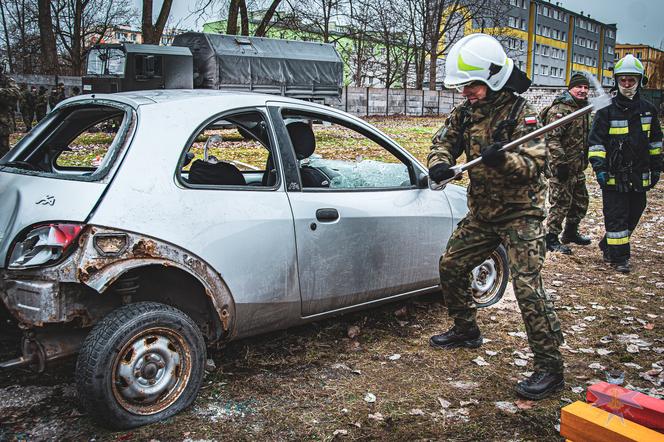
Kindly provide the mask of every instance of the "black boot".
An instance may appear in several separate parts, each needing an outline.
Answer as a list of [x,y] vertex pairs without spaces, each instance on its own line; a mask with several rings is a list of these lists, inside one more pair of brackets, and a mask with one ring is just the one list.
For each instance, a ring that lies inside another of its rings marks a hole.
[[562,373],[553,373],[542,371],[535,371],[530,377],[518,383],[516,387],[517,394],[528,399],[535,400],[540,400],[564,388],[564,379]]
[[478,348],[482,343],[481,331],[476,327],[464,331],[454,326],[453,328],[442,334],[432,336],[430,339],[430,346],[437,348],[456,348],[460,347],[471,348]]
[[615,269],[617,271],[621,273],[630,273],[631,271],[631,267],[628,259],[623,260],[625,261],[619,262],[611,263],[611,267]]
[[572,255],[572,250],[568,246],[561,244],[559,240],[557,235],[553,233],[548,233],[545,238],[546,242],[546,247],[548,251],[554,252],[558,252],[563,254]]
[[587,245],[591,244],[591,240],[588,236],[582,235],[578,232],[578,224],[566,224],[565,228],[562,234],[560,241],[564,244],[570,243],[574,243],[580,245]]

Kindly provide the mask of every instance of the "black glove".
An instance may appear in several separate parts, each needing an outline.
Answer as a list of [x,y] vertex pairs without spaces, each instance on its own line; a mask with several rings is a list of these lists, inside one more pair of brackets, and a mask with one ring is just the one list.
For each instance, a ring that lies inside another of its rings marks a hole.
[[602,171],[598,171],[600,172],[596,172],[596,178],[599,185],[602,189],[606,187],[608,183],[608,180],[609,176],[608,172]]
[[504,151],[500,151],[504,144],[499,142],[494,143],[481,148],[482,162],[489,167],[497,167],[501,165],[505,162],[506,158],[506,154]]
[[652,170],[651,175],[650,189],[654,188],[657,183],[659,182],[661,173],[660,171],[653,171]]
[[556,172],[555,175],[558,180],[562,182],[564,182],[568,180],[570,175],[570,172],[569,165],[565,164],[561,164],[556,168]]
[[439,163],[429,168],[429,176],[434,182],[438,183],[446,180],[451,178],[455,176],[455,172],[452,170],[450,165],[446,163]]

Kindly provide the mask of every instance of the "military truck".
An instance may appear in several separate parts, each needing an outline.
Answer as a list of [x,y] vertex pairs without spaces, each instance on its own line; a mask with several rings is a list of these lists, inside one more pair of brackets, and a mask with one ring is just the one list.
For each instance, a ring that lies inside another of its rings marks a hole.
[[124,43],[96,45],[88,56],[87,74],[83,78],[83,93],[108,92],[154,89],[179,89],[196,88],[259,92],[312,100],[328,97],[340,97],[343,79],[343,63],[335,48],[329,44],[310,42],[192,32],[176,35],[172,46],[141,45]]

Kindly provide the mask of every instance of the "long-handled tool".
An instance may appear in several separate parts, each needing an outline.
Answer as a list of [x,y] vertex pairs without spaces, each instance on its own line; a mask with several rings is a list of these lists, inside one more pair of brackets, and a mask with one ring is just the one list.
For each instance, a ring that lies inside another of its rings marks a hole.
[[[611,104],[611,96],[606,93],[596,78],[592,75],[588,73],[584,73],[594,87],[599,93],[599,95],[590,99],[588,105],[551,123],[525,135],[522,137],[505,144],[499,151],[508,151],[516,147],[570,122],[577,118],[593,111],[597,111]],[[433,190],[442,190],[446,184],[460,176],[463,172],[473,167],[482,162],[482,156],[460,165],[455,165],[449,169],[455,172],[454,176],[439,183],[429,179],[429,187]]]

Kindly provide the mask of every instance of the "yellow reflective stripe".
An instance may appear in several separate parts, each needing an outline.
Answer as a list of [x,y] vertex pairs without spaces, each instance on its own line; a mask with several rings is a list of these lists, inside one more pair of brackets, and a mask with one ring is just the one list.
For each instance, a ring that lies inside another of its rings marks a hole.
[[650,155],[657,155],[661,154],[661,148],[654,148],[649,150]]
[[651,128],[651,124],[642,124],[642,130],[645,131],[649,131]]
[[616,179],[614,178],[609,178],[607,181],[607,185],[615,185],[616,183]]
[[588,156],[588,158],[597,157],[601,158],[605,158],[606,156],[606,152],[604,151],[589,151]]
[[612,135],[617,135],[628,134],[629,132],[629,128],[627,127],[611,127],[613,128],[609,128],[609,134]]
[[607,237],[606,240],[608,245],[621,245],[628,244],[629,242],[629,237],[617,238],[611,238]]
[[650,185],[650,181],[649,179],[647,180],[642,180],[642,185],[645,187]]

